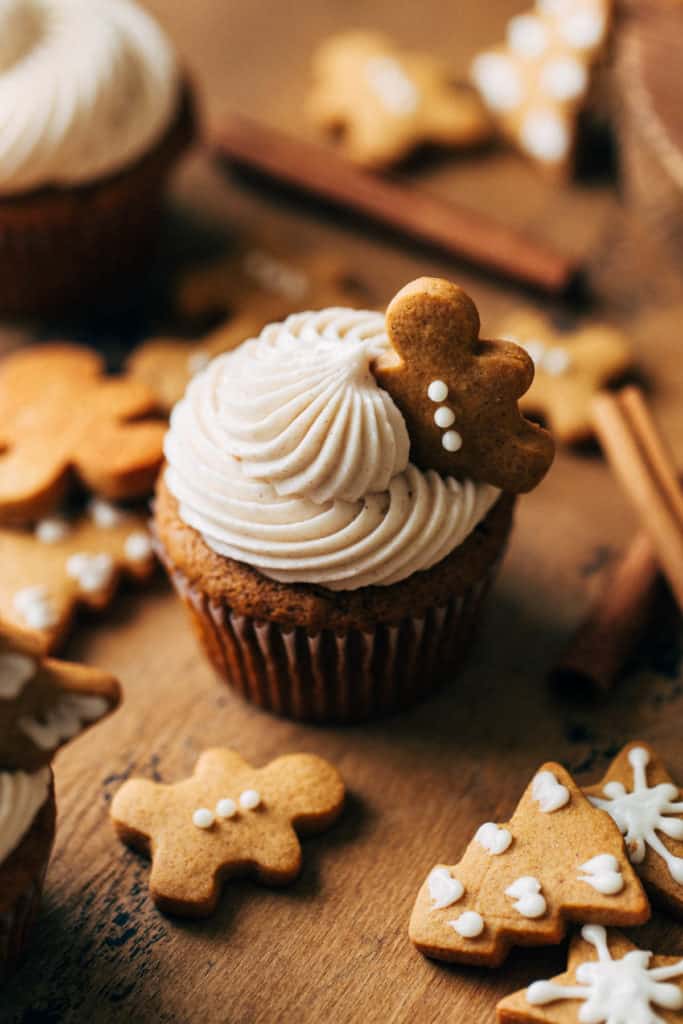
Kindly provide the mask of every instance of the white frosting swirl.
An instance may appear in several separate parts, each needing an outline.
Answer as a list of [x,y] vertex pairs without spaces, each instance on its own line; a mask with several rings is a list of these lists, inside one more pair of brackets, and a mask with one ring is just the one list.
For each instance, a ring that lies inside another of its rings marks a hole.
[[0,193],[13,194],[44,186],[82,184],[115,172],[138,159],[160,139],[178,107],[179,77],[175,56],[169,42],[151,17],[131,0],[0,0]]
[[32,773],[20,771],[0,772],[0,865],[4,862],[9,855],[19,844],[30,828],[38,812],[47,799],[50,779],[50,768],[44,767]]
[[200,532],[208,545],[219,554],[247,563],[277,581],[318,583],[332,590],[351,590],[370,585],[389,585],[436,564],[462,543],[492,506],[500,492],[489,485],[445,479],[432,471],[423,472],[408,462],[409,442],[404,419],[389,394],[379,387],[369,367],[390,346],[382,313],[331,308],[318,313],[294,314],[283,323],[268,325],[260,336],[219,357],[190,383],[185,398],[175,407],[166,440],[167,486],[178,501],[181,519]]

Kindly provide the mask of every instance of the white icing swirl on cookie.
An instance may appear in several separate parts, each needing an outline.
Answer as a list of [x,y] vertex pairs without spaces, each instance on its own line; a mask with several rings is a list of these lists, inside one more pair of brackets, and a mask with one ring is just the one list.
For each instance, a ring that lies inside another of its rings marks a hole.
[[0,193],[13,194],[45,186],[82,184],[116,172],[142,156],[163,136],[177,107],[179,77],[175,57],[167,38],[149,15],[132,0],[0,0],[0,158]]
[[27,773],[22,771],[0,772],[0,866],[19,844],[30,828],[37,813],[47,799],[50,777],[49,767],[44,767],[35,772]]
[[409,442],[404,419],[390,396],[378,386],[371,372],[371,362],[390,347],[381,313],[330,308],[318,313],[295,314],[281,324],[274,324],[236,350],[218,357],[190,383],[185,398],[175,407],[166,441],[167,485],[179,503],[180,518],[200,532],[208,545],[220,554],[250,564],[271,578],[285,582],[319,583],[332,590],[351,590],[370,585],[390,585],[438,563],[466,539],[497,499],[500,492],[488,485],[442,478],[433,471],[423,472],[408,462]]

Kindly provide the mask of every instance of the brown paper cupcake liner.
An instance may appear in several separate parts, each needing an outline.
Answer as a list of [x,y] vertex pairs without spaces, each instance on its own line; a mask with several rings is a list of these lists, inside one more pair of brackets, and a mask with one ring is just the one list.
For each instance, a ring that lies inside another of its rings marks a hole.
[[48,853],[41,875],[20,895],[11,909],[0,914],[0,978],[8,975],[12,971],[22,955],[28,943],[29,934],[40,909],[44,880],[49,860]]
[[341,632],[325,630],[312,634],[304,627],[286,629],[277,623],[260,621],[234,612],[227,604],[212,601],[192,587],[182,572],[166,564],[175,589],[189,611],[193,627],[218,676],[245,699],[270,712],[298,720],[316,722],[356,722],[405,709],[440,688],[466,658],[482,602],[494,580],[502,558],[502,553],[482,579],[452,598],[445,606],[432,606],[419,616],[405,618],[396,625],[378,624],[365,630],[351,629]]

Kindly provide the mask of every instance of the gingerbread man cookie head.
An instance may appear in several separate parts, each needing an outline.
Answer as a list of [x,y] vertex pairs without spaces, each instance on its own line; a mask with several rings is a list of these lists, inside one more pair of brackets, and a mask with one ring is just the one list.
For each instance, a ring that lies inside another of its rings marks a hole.
[[378,361],[373,370],[380,385],[391,395],[404,417],[411,440],[411,460],[423,469],[435,469],[439,474],[485,482],[510,493],[527,492],[538,484],[552,463],[555,448],[548,432],[526,420],[518,410],[518,399],[530,388],[534,373],[533,364],[527,353],[514,344],[479,340],[479,318],[475,305],[461,288],[443,279],[421,278],[405,286],[394,298],[387,309],[387,328],[394,352]]

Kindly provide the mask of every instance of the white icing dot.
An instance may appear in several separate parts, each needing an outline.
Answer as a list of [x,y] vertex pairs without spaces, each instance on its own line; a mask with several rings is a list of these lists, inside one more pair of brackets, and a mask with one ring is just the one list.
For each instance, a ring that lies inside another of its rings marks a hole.
[[531,155],[541,161],[551,163],[558,162],[568,155],[570,144],[570,136],[566,122],[556,113],[550,110],[532,110],[524,118],[521,126],[520,139],[523,148]]
[[390,113],[400,116],[410,115],[417,110],[420,100],[420,92],[413,82],[406,74],[400,63],[392,57],[375,57],[368,60],[366,66],[366,74],[367,80],[376,95],[384,106]]
[[547,909],[546,901],[541,893],[542,887],[538,879],[532,876],[522,876],[505,889],[505,894],[515,901],[514,906],[515,910],[522,916],[533,920],[544,915]]
[[570,355],[565,349],[558,347],[550,347],[544,354],[541,363],[542,369],[551,376],[562,376],[569,368],[571,361]]
[[599,854],[579,867],[579,880],[587,883],[603,895],[615,895],[623,890],[624,882],[621,872],[621,868],[617,858],[609,854]]
[[461,899],[464,893],[464,887],[460,881],[452,876],[446,867],[436,867],[430,873],[427,880],[428,890],[433,903],[433,910],[442,909],[451,905]]
[[566,805],[570,799],[569,789],[559,782],[553,773],[549,771],[540,771],[534,778],[532,784],[532,797],[539,805],[539,809],[544,813],[551,813],[560,809]]
[[199,349],[191,353],[188,357],[187,362],[188,372],[193,376],[207,367],[211,360],[211,356],[207,351]]
[[547,30],[540,18],[529,14],[522,14],[512,18],[508,24],[507,37],[509,47],[521,56],[529,58],[537,58],[544,52],[547,46],[548,38]]
[[455,420],[455,415],[451,409],[445,406],[441,406],[434,412],[434,421],[438,427],[443,429],[451,426]]
[[456,430],[449,430],[442,436],[442,445],[445,450],[452,453],[457,452],[462,446],[462,437]]
[[495,53],[483,53],[476,58],[472,66],[472,76],[486,103],[493,111],[506,112],[516,109],[522,101],[523,95],[522,80],[513,60],[504,55]]
[[602,13],[596,10],[585,9],[580,11],[574,11],[560,19],[559,28],[560,34],[568,44],[578,50],[591,49],[599,45],[602,41],[606,31],[606,22]]
[[252,810],[258,807],[261,802],[261,795],[256,789],[247,789],[240,794],[239,801],[241,807],[247,810]]
[[13,606],[28,626],[33,629],[47,629],[57,624],[59,616],[52,597],[46,585],[40,584],[23,588],[13,595]]
[[112,557],[106,553],[92,554],[80,552],[70,556],[66,564],[66,571],[68,576],[77,581],[80,590],[86,593],[93,593],[104,589],[110,585],[114,570],[114,565]]
[[543,341],[533,340],[522,343],[522,346],[531,358],[534,363],[538,365],[542,362],[545,352],[546,347]]
[[466,911],[456,919],[447,923],[464,938],[474,938],[479,936],[483,932],[485,924],[481,915],[473,911]]
[[0,699],[12,700],[18,697],[26,683],[32,679],[36,672],[37,666],[33,658],[18,652],[9,652],[0,654]]
[[88,504],[88,511],[91,518],[95,525],[101,528],[111,528],[121,523],[126,517],[124,512],[109,502],[99,498],[95,498]]
[[305,272],[280,260],[263,250],[255,249],[247,252],[244,261],[245,273],[267,290],[295,302],[303,299],[310,288],[310,282]]
[[491,855],[499,855],[505,852],[509,847],[512,841],[512,836],[509,830],[502,828],[491,822],[483,824],[478,830],[475,836],[475,840]]
[[216,816],[223,819],[228,819],[234,817],[237,811],[237,806],[234,800],[227,798],[223,798],[218,801],[216,805]]
[[198,808],[193,814],[192,819],[193,823],[197,828],[204,829],[210,828],[214,823],[214,816],[211,810],[207,808]]
[[124,549],[126,557],[130,562],[144,562],[151,558],[153,553],[153,549],[150,536],[144,531],[135,531],[126,538]]
[[570,57],[560,57],[547,62],[541,71],[540,80],[543,91],[552,98],[562,102],[576,99],[586,92],[588,84],[588,74],[584,65],[574,58]]
[[44,543],[51,544],[56,543],[63,539],[69,532],[69,524],[63,517],[51,517],[40,521],[35,528],[35,535],[38,540]]
[[445,401],[448,396],[448,388],[445,382],[441,380],[434,380],[429,385],[427,393],[429,398],[432,402],[439,403]]

